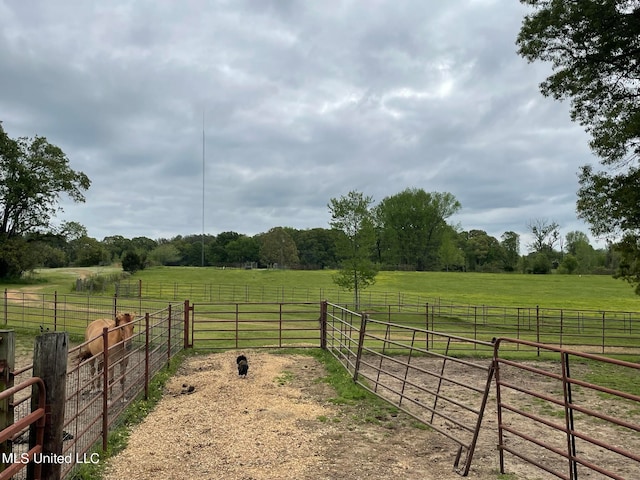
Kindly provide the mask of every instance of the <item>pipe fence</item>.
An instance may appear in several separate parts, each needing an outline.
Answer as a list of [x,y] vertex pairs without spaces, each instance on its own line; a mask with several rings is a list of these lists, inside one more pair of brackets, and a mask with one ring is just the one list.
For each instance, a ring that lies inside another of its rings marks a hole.
[[41,293],[5,289],[2,304],[2,326],[19,330],[23,329],[31,331],[43,330],[56,331],[67,331],[72,339],[82,341],[86,327],[92,321],[99,317],[113,318],[117,312],[132,312],[142,316],[145,312],[156,311],[166,307],[170,303],[177,303],[163,300],[132,298],[123,298],[116,296],[93,296],[77,294]]
[[[339,304],[326,302],[273,302],[257,303],[173,302],[137,317],[131,347],[121,361],[127,361],[126,374],[120,373],[120,363],[112,364],[116,372],[110,395],[107,373],[91,374],[89,361],[77,362],[79,344],[70,350],[64,433],[64,453],[82,457],[106,446],[106,433],[118,424],[118,418],[134,397],[146,394],[150,378],[178,352],[189,346],[199,350],[299,347],[325,348],[343,364],[356,382],[451,440],[457,449],[454,455],[454,467],[462,476],[469,473],[478,439],[494,384],[499,388],[500,432],[495,432],[502,462],[506,453],[522,452],[514,422],[507,417],[519,409],[532,416],[527,410],[513,405],[506,390],[519,385],[518,379],[538,372],[527,370],[530,360],[518,360],[519,355],[551,359],[559,352],[572,359],[570,375],[560,372],[556,391],[565,391],[571,384],[572,400],[561,400],[562,410],[573,416],[573,424],[564,431],[579,448],[590,443],[619,455],[624,448],[612,440],[597,439],[598,422],[614,423],[616,429],[629,429],[636,438],[629,440],[628,469],[609,478],[640,478],[637,437],[639,432],[640,399],[637,395],[609,385],[607,375],[592,380],[577,377],[582,361],[589,361],[591,370],[606,369],[612,362],[577,349],[585,347],[638,356],[636,314],[569,314],[567,310],[487,308],[422,304],[369,306],[366,312],[357,312]],[[56,296],[26,296],[17,298],[5,291],[5,326],[35,329],[69,329],[80,334],[91,320],[125,310],[145,311],[146,306],[163,305],[157,301],[103,297],[63,296],[69,306]],[[564,457],[555,444],[550,450],[577,465],[574,474],[560,472],[560,477],[576,480],[585,468],[596,474],[615,471],[606,455],[584,458],[569,450]],[[582,390],[594,390],[601,405],[587,407],[575,400]],[[551,394],[533,388],[535,401],[558,400]],[[30,366],[15,369],[16,381],[33,374]],[[91,394],[93,383],[101,382],[102,394]],[[634,385],[640,364],[625,362],[637,367],[628,385]],[[507,339],[505,333],[519,331],[521,338]],[[512,378],[506,370],[525,366]],[[605,411],[611,404],[621,411],[620,415]],[[565,358],[543,364],[564,366]],[[555,430],[558,425],[547,419],[544,425]],[[627,424],[611,422],[612,418],[624,419],[627,414]],[[69,475],[75,465],[65,465],[64,475]],[[500,368],[500,377],[493,381],[495,369]],[[576,419],[585,428],[575,429]],[[554,347],[539,341],[553,341]],[[22,311],[17,304],[24,302]]]
[[[538,468],[537,473],[543,471],[565,480],[584,478],[639,479],[640,475],[640,395],[632,392],[640,374],[640,364],[519,340],[505,338],[496,340],[494,357],[496,386],[500,467],[501,473],[505,473],[505,459],[508,454]],[[557,361],[532,365],[503,358],[503,347],[515,343],[532,351],[543,349],[555,356]],[[541,382],[547,384],[547,388],[540,389]],[[596,376],[593,370],[602,372]]]
[[[439,302],[411,303],[406,297],[383,293],[377,297],[372,291],[370,296],[364,299],[360,309],[387,321],[482,341],[489,341],[494,337],[506,337],[576,349],[584,352],[612,355],[622,355],[634,350],[640,343],[640,312],[562,309],[561,308],[456,305]],[[146,312],[161,308],[169,302],[145,297],[103,296],[40,294],[5,290],[3,302],[4,325],[14,328],[63,330],[81,337],[87,325],[99,314],[108,313],[109,318],[118,311]],[[285,290],[281,287],[253,289],[247,287],[206,285],[150,284],[149,288],[155,287],[159,299],[163,295],[183,302],[188,298],[191,305],[198,304],[195,320],[201,332],[205,332],[216,320],[230,329],[238,317],[249,318],[265,313],[264,324],[279,314],[285,320],[289,314],[285,312],[271,311],[269,305],[287,305],[296,305],[313,310],[327,297],[312,299],[318,295],[306,288]],[[212,301],[196,299],[217,296],[210,293],[213,288],[222,296],[223,286],[236,300]],[[346,303],[332,299],[332,303],[349,309],[349,300],[337,291],[319,290],[320,295],[330,293],[342,296]],[[221,337],[210,343],[223,345],[230,332],[219,329]],[[300,327],[314,315],[300,312]],[[260,305],[264,312],[249,312],[251,304]],[[301,341],[316,341],[310,333],[302,335]],[[235,313],[232,308],[238,308],[243,310]],[[179,294],[193,294],[179,298]],[[269,297],[267,301],[255,299]],[[293,321],[286,328],[293,328]],[[272,300],[280,296],[283,300]]]
[[[485,413],[495,373],[498,437],[501,473],[506,473],[504,466],[505,452],[532,466],[534,476],[536,467],[564,479],[593,478],[640,479],[640,396],[636,387],[640,364],[548,345],[536,342],[498,337],[486,342],[374,318],[372,313],[362,314],[334,304],[327,304],[323,322],[326,333],[326,347],[345,367],[359,384],[455,442],[458,446],[453,468],[463,476],[468,474]],[[545,359],[536,361],[517,359],[537,357],[541,352]],[[638,346],[634,350],[637,359]]]
[[[283,303],[320,302],[330,297],[335,303],[344,304],[354,303],[354,293],[340,288],[315,288],[291,286],[265,285],[256,286],[228,284],[198,283],[154,283],[131,280],[116,282],[114,292],[118,297],[165,299],[173,301],[188,299],[192,302],[213,303],[229,302],[234,303],[271,303],[278,302]],[[364,304],[417,304],[428,302],[436,302],[437,299],[421,295],[409,294],[401,292],[386,292],[369,289],[360,293],[360,301]]]
[[[326,347],[347,369],[357,383],[453,441],[458,447],[452,468],[465,477],[469,472],[489,394],[493,372],[492,362],[486,359],[493,350],[493,344],[375,319],[367,313],[363,315],[343,308],[334,304],[328,304],[326,315]],[[452,355],[453,351],[461,349],[471,351],[484,350],[486,360],[463,359]],[[442,344],[441,352],[430,349],[433,344]]]
[[320,303],[301,302],[291,303],[198,303],[191,305],[187,302],[186,308],[192,313],[189,331],[190,344],[199,350],[215,350],[235,348],[243,348],[320,347]]
[[[141,396],[147,399],[149,384],[154,375],[169,363],[171,358],[183,349],[183,313],[181,304],[169,305],[164,309],[146,314],[135,321],[134,334],[124,355],[112,362],[106,359],[109,368],[103,368],[101,372],[92,373],[91,359],[78,363],[78,352],[86,342],[69,350],[69,361],[72,366],[67,375],[67,396],[64,429],[69,439],[64,445],[63,454],[83,458],[95,448],[96,443],[101,444],[102,450],[106,450],[109,431],[118,425],[118,420],[126,408],[135,400]],[[63,465],[63,476],[69,473],[75,465]],[[94,359],[96,363],[106,360],[104,352]],[[114,369],[113,379],[109,381],[109,369]]]

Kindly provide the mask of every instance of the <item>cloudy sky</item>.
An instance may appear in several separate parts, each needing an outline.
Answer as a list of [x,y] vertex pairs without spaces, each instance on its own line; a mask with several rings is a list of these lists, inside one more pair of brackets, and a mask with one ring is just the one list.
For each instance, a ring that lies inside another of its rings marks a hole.
[[227,230],[252,235],[277,226],[329,228],[328,202],[356,189],[378,201],[409,188],[452,193],[463,207],[450,221],[465,230],[481,229],[498,238],[507,230],[518,232],[527,244],[527,224],[538,218],[559,223],[563,235],[572,230],[589,231],[575,216],[578,168],[598,161],[588,149],[586,133],[569,119],[569,105],[541,96],[537,85],[551,72],[549,64],[529,64],[516,53],[515,40],[527,8],[515,0],[187,0],[183,1],[141,0],[98,2],[83,0],[0,0],[0,119],[10,137],[42,135],[65,151],[73,169],[86,173],[92,182],[83,205],[64,200],[60,219],[82,223],[98,241],[108,236],[163,238],[202,233],[204,197],[204,232],[214,235]]

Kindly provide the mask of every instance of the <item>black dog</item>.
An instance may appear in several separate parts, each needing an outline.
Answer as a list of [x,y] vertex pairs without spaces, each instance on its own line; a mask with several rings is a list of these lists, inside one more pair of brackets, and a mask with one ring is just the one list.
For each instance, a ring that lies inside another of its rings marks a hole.
[[237,357],[238,375],[243,377],[246,378],[248,371],[249,367],[248,362],[246,356],[242,355],[241,355]]

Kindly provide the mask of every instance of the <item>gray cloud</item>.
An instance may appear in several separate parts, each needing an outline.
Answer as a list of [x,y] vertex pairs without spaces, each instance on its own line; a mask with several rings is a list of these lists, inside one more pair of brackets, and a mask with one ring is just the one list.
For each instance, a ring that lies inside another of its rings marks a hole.
[[10,136],[44,135],[68,154],[73,168],[85,172],[93,182],[85,204],[64,203],[64,219],[81,222],[98,240],[108,235],[163,237],[200,233],[202,226],[202,134],[205,130],[205,231],[212,234],[231,230],[252,235],[280,225],[298,228],[328,227],[327,202],[356,189],[379,200],[409,188],[451,192],[464,206],[454,219],[464,229],[482,229],[497,237],[510,230],[526,235],[526,224],[535,217],[556,220],[564,232],[588,229],[574,216],[578,166],[598,162],[588,151],[586,134],[569,120],[568,106],[542,97],[537,86],[550,71],[549,65],[529,65],[516,54],[515,39],[526,9],[517,2],[470,0],[311,2],[281,1],[95,2],[0,1],[0,118]]

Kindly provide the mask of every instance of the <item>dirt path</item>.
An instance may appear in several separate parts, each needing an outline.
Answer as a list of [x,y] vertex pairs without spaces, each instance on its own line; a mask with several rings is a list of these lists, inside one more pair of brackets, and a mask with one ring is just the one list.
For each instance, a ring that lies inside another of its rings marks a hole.
[[[165,395],[154,411],[132,432],[128,447],[109,462],[105,479],[112,480],[203,478],[241,480],[293,479],[399,479],[445,480],[462,478],[452,470],[458,445],[441,434],[425,428],[404,413],[391,414],[389,409],[375,409],[356,403],[352,405],[337,405],[331,402],[336,391],[321,380],[326,374],[324,367],[313,358],[305,355],[278,355],[260,352],[248,352],[250,367],[248,379],[238,378],[235,362],[237,351],[190,357],[167,385]],[[553,477],[511,456],[507,460],[507,476],[498,476],[497,429],[494,397],[490,400],[468,478],[482,480],[510,479],[535,480]],[[633,422],[640,415],[640,411],[628,403],[603,402],[602,396],[594,395],[580,400],[592,409],[623,409]],[[604,449],[582,444],[579,449],[596,463],[613,465],[609,453]],[[615,443],[620,432],[595,422],[590,428],[600,439]],[[624,478],[640,478],[640,465],[621,458],[617,461]],[[555,386],[521,374],[515,380],[537,391],[548,391]],[[540,413],[546,407],[516,393],[513,400],[526,410]],[[518,428],[534,436],[548,435],[540,426],[519,424]],[[632,438],[630,448],[640,448],[640,438]],[[590,472],[589,479],[605,478]],[[463,380],[466,373],[461,371],[458,376]]]
[[[238,379],[234,361],[236,351],[188,358],[178,374],[167,383],[165,397],[142,424],[133,431],[127,448],[110,461],[105,479],[146,479],[221,478],[233,480],[296,479],[428,479],[440,480],[462,478],[452,470],[456,447],[440,435],[417,427],[411,418],[403,414],[381,418],[363,418],[358,406],[337,406],[329,401],[336,393],[326,384],[318,380],[326,375],[323,366],[309,356],[275,355],[250,351],[250,371],[247,379]],[[469,478],[496,480],[494,466],[489,464],[471,473]],[[194,386],[193,393],[187,393],[190,386]]]

